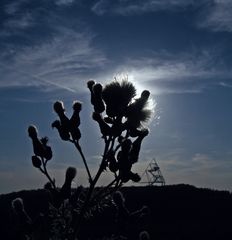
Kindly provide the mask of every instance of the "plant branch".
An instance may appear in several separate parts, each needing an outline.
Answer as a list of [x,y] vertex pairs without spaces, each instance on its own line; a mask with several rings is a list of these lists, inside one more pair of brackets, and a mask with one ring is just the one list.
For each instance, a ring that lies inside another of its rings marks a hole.
[[105,146],[103,155],[101,163],[97,173],[94,178],[90,183],[90,187],[86,198],[83,206],[80,213],[79,218],[80,219],[77,219],[75,226],[76,226],[74,232],[74,239],[76,238],[80,229],[81,223],[83,220],[84,215],[86,211],[88,208],[89,203],[93,193],[93,191],[98,180],[100,176],[104,169],[104,167],[103,169],[105,163],[106,157],[108,150],[110,142],[110,139],[105,139]]
[[49,181],[52,185],[55,190],[56,188],[56,186],[54,182],[50,176],[47,170],[46,165],[47,162],[44,161],[44,158],[40,158],[42,159],[43,170],[41,167],[39,168],[42,173],[47,177]]
[[79,152],[80,154],[86,169],[89,179],[90,186],[91,184],[93,181],[93,180],[88,167],[87,162],[83,153],[80,145],[78,145],[80,144],[74,141],[70,141],[73,142],[75,146]]

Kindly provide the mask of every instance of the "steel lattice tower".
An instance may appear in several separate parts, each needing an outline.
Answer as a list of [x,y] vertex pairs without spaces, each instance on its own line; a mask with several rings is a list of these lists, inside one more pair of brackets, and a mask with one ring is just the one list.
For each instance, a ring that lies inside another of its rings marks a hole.
[[144,177],[147,179],[143,182],[140,183],[145,183],[151,186],[151,185],[155,185],[157,184],[163,186],[165,185],[165,180],[161,172],[160,167],[159,167],[157,162],[155,158],[149,163],[149,165],[148,166],[142,175],[142,177]]

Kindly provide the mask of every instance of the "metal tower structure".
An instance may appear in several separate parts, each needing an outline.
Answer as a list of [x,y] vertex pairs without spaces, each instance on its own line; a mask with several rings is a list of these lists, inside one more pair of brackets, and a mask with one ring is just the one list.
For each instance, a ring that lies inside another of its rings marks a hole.
[[159,167],[157,162],[155,158],[149,163],[149,164],[142,175],[142,179],[144,177],[147,179],[144,181],[140,183],[142,183],[150,185],[150,186],[155,185],[159,185],[164,186],[165,184],[165,180],[161,172],[160,167]]

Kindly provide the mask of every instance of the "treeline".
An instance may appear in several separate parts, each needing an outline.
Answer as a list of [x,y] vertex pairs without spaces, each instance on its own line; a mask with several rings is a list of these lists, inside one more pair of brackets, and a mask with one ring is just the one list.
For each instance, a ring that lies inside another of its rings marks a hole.
[[[148,214],[142,223],[136,223],[129,225],[129,230],[134,240],[138,239],[139,226],[142,224],[150,234],[151,239],[157,240],[172,239],[170,240],[181,239],[195,240],[206,239],[231,239],[232,235],[232,223],[231,219],[232,215],[232,194],[227,191],[222,191],[198,188],[188,185],[173,185],[160,187],[156,186],[150,187],[125,187],[121,190],[123,193],[126,201],[125,204],[129,211],[135,211],[145,205],[149,208]],[[46,213],[48,210],[50,196],[46,190],[33,190],[31,191],[23,191],[2,195],[0,197],[0,205],[1,235],[1,239],[12,239],[14,226],[14,217],[11,205],[11,201],[17,197],[21,197],[24,201],[25,209],[32,219],[36,219],[40,213]],[[109,208],[105,208],[105,210],[98,214],[92,217],[86,226],[86,237],[99,239],[104,236],[110,236],[114,230],[115,223],[114,219],[115,211]]]

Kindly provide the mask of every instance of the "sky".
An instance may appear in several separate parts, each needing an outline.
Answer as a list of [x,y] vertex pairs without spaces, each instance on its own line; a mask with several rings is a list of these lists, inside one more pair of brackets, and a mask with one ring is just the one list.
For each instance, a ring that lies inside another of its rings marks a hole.
[[[58,118],[51,109],[55,100],[62,100],[69,116],[73,100],[80,100],[83,104],[81,115],[82,148],[88,160],[92,173],[96,172],[103,149],[102,139],[96,124],[91,118],[92,108],[86,82],[91,79],[104,84],[116,77],[127,76],[136,86],[138,90],[149,89],[156,104],[155,116],[149,127],[150,133],[143,143],[139,163],[135,165],[135,170],[142,173],[151,160],[155,157],[161,169],[167,184],[177,184],[182,183],[214,189],[232,190],[232,113],[231,109],[232,91],[232,14],[232,1],[228,0],[56,0],[1,0],[0,7],[0,116],[1,120],[0,131],[0,194],[19,190],[41,188],[47,181],[31,164],[32,146],[27,134],[27,128],[31,123],[37,126],[40,136],[48,136],[55,156],[49,163],[49,170],[56,179],[58,186],[62,184],[67,166],[74,166],[78,168],[75,184],[86,184],[86,175],[80,158],[73,146],[60,140],[56,131],[51,129],[51,123]],[[107,183],[109,173],[104,173],[99,185]]]

